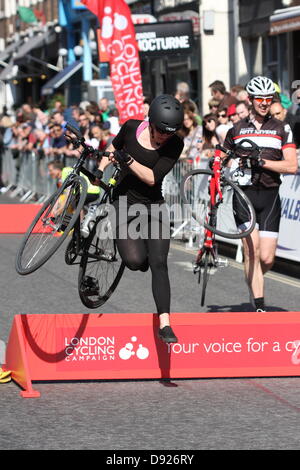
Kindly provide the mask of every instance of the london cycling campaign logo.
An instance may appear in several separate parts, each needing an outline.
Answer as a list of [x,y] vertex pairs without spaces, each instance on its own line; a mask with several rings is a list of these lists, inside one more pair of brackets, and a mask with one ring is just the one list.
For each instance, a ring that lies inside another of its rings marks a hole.
[[123,360],[127,360],[135,356],[139,359],[144,360],[148,358],[149,356],[149,349],[145,347],[141,344],[138,345],[137,349],[134,348],[134,344],[132,344],[137,342],[137,338],[136,336],[132,336],[131,338],[131,342],[128,342],[124,347],[120,349],[119,353],[119,357]]

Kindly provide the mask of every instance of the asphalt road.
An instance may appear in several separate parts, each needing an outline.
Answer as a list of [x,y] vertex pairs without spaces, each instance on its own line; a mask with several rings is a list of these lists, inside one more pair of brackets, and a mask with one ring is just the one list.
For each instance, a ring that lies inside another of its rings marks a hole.
[[[300,449],[300,429],[299,422],[300,400],[300,382],[298,377],[277,378],[173,380],[169,382],[154,380],[128,381],[104,381],[53,383],[39,383],[38,388],[41,393],[40,399],[22,399],[15,383],[0,384],[0,449],[61,449],[134,450],[165,450],[268,449]],[[21,277],[14,271],[14,257],[21,237],[1,235],[0,240],[1,266],[1,296],[0,339],[6,343],[14,315],[21,313],[90,313],[79,301],[77,291],[77,268],[65,265],[60,251],[42,268],[30,276]],[[241,266],[231,261],[230,266],[217,272],[207,289],[207,307],[200,309],[200,293],[191,270],[193,256],[182,244],[172,246],[169,261],[169,267],[172,290],[172,312],[230,312],[249,311],[250,306]],[[151,290],[151,277],[149,272],[143,274],[127,270],[113,296],[99,311],[103,313],[142,312],[150,313],[155,310]],[[267,304],[270,311],[299,311],[300,281],[294,278],[273,273],[266,278]]]

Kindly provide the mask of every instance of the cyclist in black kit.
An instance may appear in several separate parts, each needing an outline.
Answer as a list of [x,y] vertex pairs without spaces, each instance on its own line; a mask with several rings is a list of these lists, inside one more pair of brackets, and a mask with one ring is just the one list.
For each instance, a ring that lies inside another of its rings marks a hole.
[[[154,99],[149,107],[148,121],[129,120],[123,124],[118,134],[106,150],[111,153],[109,158],[103,157],[99,166],[99,179],[108,164],[115,161],[115,157],[112,152],[116,149],[120,151],[117,157],[122,169],[120,181],[113,194],[114,206],[117,216],[116,241],[119,252],[128,269],[145,271],[150,267],[152,274],[152,290],[159,317],[159,328],[158,335],[165,343],[175,343],[177,339],[170,325],[170,285],[168,273],[167,259],[170,245],[170,231],[168,214],[162,194],[161,187],[163,179],[176,163],[183,149],[183,140],[176,135],[176,131],[181,128],[183,121],[183,108],[179,101],[170,95],[161,95]],[[130,232],[130,223],[137,221],[141,222],[140,237],[133,236]],[[134,204],[139,204],[139,214],[130,213]],[[119,221],[124,219],[125,213],[125,220],[123,224]]]
[[[249,95],[252,107],[250,116],[240,121],[229,130],[224,143],[224,147],[231,150],[242,140],[246,138],[256,143],[261,149],[262,160],[259,165],[252,162],[250,171],[240,171],[238,161],[233,161],[230,171],[237,183],[241,185],[253,204],[256,212],[257,226],[253,231],[250,236],[243,240],[245,277],[250,291],[251,301],[255,311],[265,311],[264,296],[264,275],[272,266],[274,262],[278,236],[281,212],[279,193],[279,187],[281,183],[280,173],[297,173],[297,166],[296,148],[290,126],[270,116],[270,108],[276,91],[273,82],[269,78],[258,76],[251,79],[246,88]],[[235,216],[238,223],[239,214]]]

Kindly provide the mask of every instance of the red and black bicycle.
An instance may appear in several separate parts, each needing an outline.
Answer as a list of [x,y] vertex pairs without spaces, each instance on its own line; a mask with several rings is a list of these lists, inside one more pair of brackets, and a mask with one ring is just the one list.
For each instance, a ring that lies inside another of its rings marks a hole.
[[[191,217],[190,223],[200,225],[200,243],[193,270],[198,276],[198,283],[202,282],[201,306],[204,306],[207,285],[210,274],[223,264],[225,260],[219,259],[216,235],[220,239],[240,239],[249,236],[255,227],[256,221],[255,212],[252,204],[240,186],[234,182],[244,177],[246,173],[251,173],[251,165],[256,164],[260,161],[260,149],[248,139],[243,139],[233,152],[218,145],[210,164],[210,169],[197,169],[189,171],[182,179],[180,191],[185,208]],[[240,157],[239,164],[232,165],[234,169],[228,166],[230,161]],[[222,158],[222,152],[226,155]]]

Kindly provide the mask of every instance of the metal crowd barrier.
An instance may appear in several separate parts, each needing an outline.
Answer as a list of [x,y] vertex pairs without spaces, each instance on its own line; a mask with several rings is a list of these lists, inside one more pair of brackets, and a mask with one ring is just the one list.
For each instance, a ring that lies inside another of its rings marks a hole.
[[52,156],[40,156],[34,152],[19,152],[18,154],[14,154],[10,148],[6,148],[2,154],[2,180],[6,188],[6,192],[10,190],[10,198],[19,197],[21,202],[42,202],[55,191],[55,182],[48,174],[48,166],[49,161],[54,160]]
[[[18,197],[21,202],[30,203],[34,202],[39,203],[43,202],[56,190],[56,181],[49,176],[48,169],[48,163],[58,158],[51,155],[40,155],[32,151],[14,153],[10,148],[5,148],[1,155],[2,163],[2,180],[5,187],[4,191],[12,198]],[[72,167],[76,161],[76,157],[61,155],[60,158],[64,165]],[[105,173],[105,178],[108,180],[112,173],[112,168],[109,167]]]
[[193,247],[195,241],[199,236],[200,227],[191,216],[190,212],[186,210],[182,202],[180,194],[180,184],[183,176],[190,170],[198,168],[207,169],[208,167],[209,158],[207,158],[206,154],[202,154],[199,160],[195,161],[188,159],[179,160],[170,173],[164,178],[162,188],[163,195],[170,211],[170,219],[172,231],[172,238],[187,241],[189,246]]
[[[13,198],[17,197],[23,202],[35,202],[40,203],[46,200],[56,189],[56,182],[48,175],[48,163],[55,158],[51,155],[40,156],[34,152],[20,152],[15,156],[10,148],[5,148],[2,154],[2,181],[6,187],[4,191],[9,191],[9,196]],[[172,231],[172,238],[186,241],[189,247],[194,247],[195,243],[199,244],[199,237],[201,240],[201,228],[184,208],[180,194],[180,185],[183,175],[192,169],[199,168],[207,169],[209,160],[205,154],[202,154],[197,162],[187,159],[179,160],[172,170],[163,180],[162,189],[165,200],[170,210],[170,216]],[[61,155],[62,160],[66,166],[72,166],[77,158]],[[237,244],[237,250],[236,261],[242,261],[241,243],[238,241],[229,241]],[[106,178],[110,177],[111,167],[105,174]],[[300,169],[300,148],[297,152],[298,156],[299,167]]]

